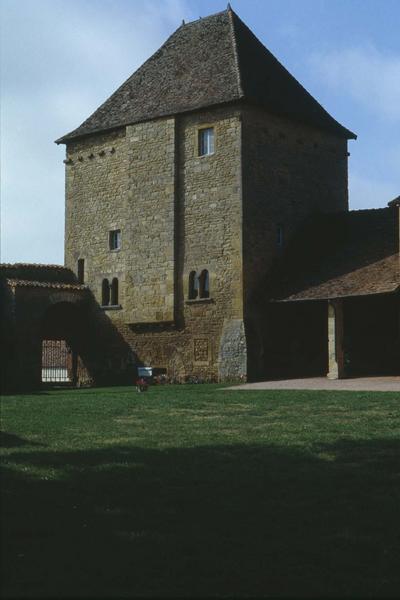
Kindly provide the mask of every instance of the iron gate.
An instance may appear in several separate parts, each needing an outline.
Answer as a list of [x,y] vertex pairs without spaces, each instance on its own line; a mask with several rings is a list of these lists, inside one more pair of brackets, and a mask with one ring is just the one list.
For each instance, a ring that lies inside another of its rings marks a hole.
[[48,384],[73,384],[74,380],[74,370],[73,365],[74,363],[72,350],[68,345],[65,340],[42,340],[42,382]]

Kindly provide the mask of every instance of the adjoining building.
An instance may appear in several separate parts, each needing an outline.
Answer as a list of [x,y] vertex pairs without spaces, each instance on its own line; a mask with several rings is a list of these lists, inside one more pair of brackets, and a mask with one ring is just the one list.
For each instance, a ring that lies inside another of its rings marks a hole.
[[386,208],[343,212],[333,215],[317,215],[301,228],[294,237],[289,251],[275,267],[275,272],[268,280],[268,288],[271,299],[269,316],[263,322],[270,325],[270,336],[264,331],[264,339],[275,339],[275,353],[270,346],[266,353],[273,356],[272,371],[287,375],[324,374],[327,370],[330,378],[369,375],[394,375],[400,372],[400,312],[399,197]]
[[[230,8],[222,12],[181,26],[126,82],[79,127],[56,142],[66,144],[66,201],[65,266],[75,276],[76,296],[85,294],[121,343],[104,347],[101,354],[115,356],[120,368],[103,359],[103,380],[115,381],[134,364],[150,365],[178,381],[193,375],[208,380],[222,380],[324,374],[334,377],[365,370],[371,373],[399,371],[399,233],[397,204],[375,211],[348,211],[347,142],[357,136],[337,122],[272,55]],[[88,377],[97,383],[96,359],[87,360]]]
[[1,333],[0,356],[0,382],[2,391],[32,390],[47,385],[77,385],[106,384],[111,381],[110,372],[114,381],[124,382],[132,381],[138,359],[94,300],[89,288],[78,281],[74,273],[67,268],[57,265],[17,264],[0,264],[0,315]]

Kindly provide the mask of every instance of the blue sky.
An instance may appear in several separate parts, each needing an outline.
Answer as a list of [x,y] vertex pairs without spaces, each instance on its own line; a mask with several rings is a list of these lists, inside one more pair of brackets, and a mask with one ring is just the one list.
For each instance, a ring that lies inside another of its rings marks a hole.
[[[225,2],[214,0],[1,0],[1,190],[2,210],[1,261],[6,262],[30,262],[63,263],[64,205],[64,146],[55,146],[54,140],[77,126],[113,92],[180,24],[183,18],[187,21],[227,8]],[[358,141],[350,142],[349,183],[351,209],[383,206],[400,192],[400,0],[231,0],[232,7],[269,49],[335,118],[358,135]]]

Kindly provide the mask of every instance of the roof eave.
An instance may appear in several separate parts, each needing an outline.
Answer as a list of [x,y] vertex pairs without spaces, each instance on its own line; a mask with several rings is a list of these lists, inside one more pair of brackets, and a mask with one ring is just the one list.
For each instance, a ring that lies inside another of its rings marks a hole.
[[234,105],[246,100],[243,96],[238,96],[222,102],[217,102],[209,104],[203,104],[196,106],[177,112],[172,112],[168,111],[164,113],[160,113],[152,116],[144,116],[138,119],[125,122],[118,125],[112,125],[108,127],[104,127],[84,132],[74,135],[75,130],[54,141],[57,144],[67,143],[71,141],[75,141],[94,135],[116,131],[125,127],[136,124],[166,118],[176,117],[176,116],[189,114],[200,110],[216,108],[228,105]]
[[[95,129],[89,131],[78,133],[77,129],[59,138],[54,141],[57,145],[62,144],[66,144],[72,141],[76,141],[94,135],[116,131],[125,127],[139,123],[158,119],[171,117],[194,112],[197,110],[213,108],[241,102],[247,102],[250,104],[256,104],[263,107],[268,110],[264,105],[244,96],[242,91],[238,97],[230,100],[204,105],[200,105],[177,112],[166,112],[151,116],[145,116],[139,119],[109,126]],[[319,129],[328,129],[332,132],[337,133],[341,133],[345,139],[357,139],[357,135],[343,126],[332,118],[335,122],[336,126],[332,123],[332,127],[326,128],[321,126]]]
[[390,289],[378,291],[372,291],[360,292],[344,294],[333,294],[321,296],[295,297],[290,297],[279,299],[270,299],[269,301],[272,303],[288,303],[292,302],[317,301],[325,301],[348,298],[361,297],[367,296],[378,295],[392,294],[400,291],[400,285]]

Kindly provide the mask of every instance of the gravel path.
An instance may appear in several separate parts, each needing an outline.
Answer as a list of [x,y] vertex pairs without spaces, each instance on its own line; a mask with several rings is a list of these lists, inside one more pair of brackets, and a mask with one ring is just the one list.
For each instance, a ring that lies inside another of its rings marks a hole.
[[277,390],[281,389],[290,390],[341,390],[364,391],[383,391],[400,392],[400,377],[377,377],[359,378],[336,380],[331,380],[322,378],[313,378],[269,381],[244,384],[230,387],[225,389],[238,390]]

